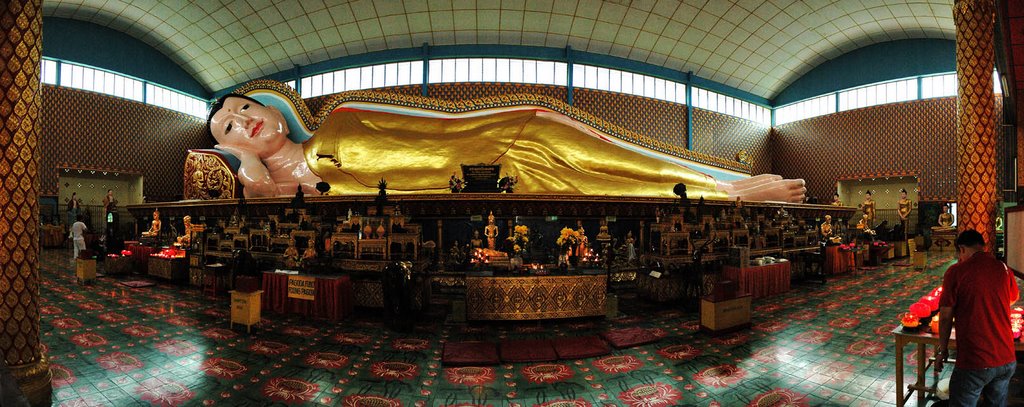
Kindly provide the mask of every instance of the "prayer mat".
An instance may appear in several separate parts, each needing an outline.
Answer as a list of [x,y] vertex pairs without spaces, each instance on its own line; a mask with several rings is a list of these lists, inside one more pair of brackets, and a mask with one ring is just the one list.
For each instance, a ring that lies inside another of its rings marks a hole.
[[464,342],[445,342],[442,354],[442,363],[446,366],[485,366],[496,365],[500,362],[496,345],[491,342],[468,341]]
[[552,340],[553,346],[559,358],[565,360],[590,358],[609,354],[612,351],[608,344],[597,336],[586,336],[582,337],[558,338]]
[[614,348],[619,349],[627,348],[652,343],[662,338],[650,330],[637,327],[629,328],[611,330],[601,333],[601,337],[611,344]]
[[150,281],[138,280],[127,281],[119,282],[119,284],[133,288],[139,288],[148,287],[156,285],[156,283]]
[[547,362],[558,360],[558,355],[549,340],[511,340],[501,342],[500,347],[500,357],[503,362],[514,363],[524,363]]

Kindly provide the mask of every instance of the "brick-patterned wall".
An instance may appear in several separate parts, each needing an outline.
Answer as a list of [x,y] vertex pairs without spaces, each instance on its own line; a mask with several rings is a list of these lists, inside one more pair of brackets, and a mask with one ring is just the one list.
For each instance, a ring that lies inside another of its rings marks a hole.
[[687,123],[686,116],[686,106],[678,104],[650,98],[627,95],[605,91],[585,89],[574,89],[574,106],[620,126],[638,133],[670,144],[685,148],[687,139],[686,130]]
[[698,108],[693,108],[693,147],[695,151],[727,159],[735,159],[737,153],[742,150],[746,150],[753,161],[752,175],[768,173],[773,173],[773,165],[769,139],[770,127],[747,120],[732,116]]
[[[808,183],[808,195],[830,200],[838,179],[896,175],[915,175],[919,177],[921,200],[956,200],[956,170],[955,139],[956,97],[947,97],[876,106],[832,114],[777,126],[770,137],[774,172],[788,178],[804,178]],[[997,125],[1002,122],[1001,98],[996,99]],[[1005,148],[999,142],[996,149]]]
[[151,201],[179,200],[182,193],[182,172],[187,149],[212,148],[214,142],[205,129],[205,120],[150,105],[86,91],[45,85],[42,89],[42,120],[40,178],[42,195],[57,195],[59,188],[59,168],[78,168],[141,174],[144,178],[144,195]]

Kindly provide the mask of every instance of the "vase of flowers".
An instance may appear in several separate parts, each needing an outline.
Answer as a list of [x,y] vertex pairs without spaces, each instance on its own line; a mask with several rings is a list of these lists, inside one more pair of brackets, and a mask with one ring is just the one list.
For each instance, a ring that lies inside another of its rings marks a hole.
[[569,265],[575,267],[578,260],[578,253],[574,252],[582,241],[582,237],[580,232],[567,227],[561,229],[560,236],[557,238],[556,243],[564,254]]

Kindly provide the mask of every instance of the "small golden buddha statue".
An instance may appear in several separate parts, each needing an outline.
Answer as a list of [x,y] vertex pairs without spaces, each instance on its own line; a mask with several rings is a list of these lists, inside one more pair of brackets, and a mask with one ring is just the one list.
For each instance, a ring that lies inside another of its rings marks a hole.
[[154,210],[153,215],[153,219],[151,223],[151,228],[147,231],[142,233],[142,237],[155,237],[159,235],[162,227],[162,223],[160,219],[159,212],[158,210]]
[[864,193],[865,199],[861,206],[862,211],[867,216],[867,221],[869,225],[873,223],[875,219],[875,214],[876,204],[872,197],[872,191],[868,190]]
[[488,217],[488,224],[484,230],[484,235],[486,236],[488,249],[492,250],[496,250],[496,239],[498,235],[499,231],[498,227],[495,224],[495,217],[491,211]]
[[313,260],[317,257],[317,253],[313,246],[308,246],[303,253],[302,258],[303,262],[309,262]]
[[589,247],[588,239],[585,233],[581,220],[577,220],[578,232],[580,236],[580,242],[576,249],[576,256],[585,256],[590,253],[588,253],[588,245]]
[[867,214],[864,214],[856,226],[857,229],[868,230],[870,229],[870,222],[869,218]]
[[284,267],[289,268],[297,268],[299,260],[299,252],[292,241],[289,246],[284,253]]
[[840,199],[839,193],[835,193],[833,196],[833,200],[831,204],[833,206],[844,206],[843,202]]
[[609,229],[607,224],[607,220],[602,219],[600,223],[599,232],[596,238],[599,241],[606,241],[611,240],[611,235],[610,237]]
[[820,232],[823,238],[827,238],[831,236],[833,232],[833,228],[831,223],[832,219],[831,215],[826,215],[824,221],[820,226]]
[[185,231],[184,235],[177,237],[175,245],[179,247],[185,247],[190,246],[191,242],[192,230],[191,217],[187,214],[183,219]]
[[942,205],[942,213],[938,217],[938,226],[931,227],[934,232],[947,232],[954,231],[953,225],[954,219],[953,215],[949,211],[949,207],[946,205]]

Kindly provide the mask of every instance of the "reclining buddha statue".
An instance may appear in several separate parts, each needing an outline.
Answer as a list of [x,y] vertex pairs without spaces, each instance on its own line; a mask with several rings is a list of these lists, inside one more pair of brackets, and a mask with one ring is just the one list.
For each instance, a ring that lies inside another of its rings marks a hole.
[[[551,98],[530,95],[532,103],[503,100],[448,102],[413,96],[371,92],[348,92],[332,97],[314,117],[291,89],[273,81],[256,81],[216,101],[207,122],[219,150],[238,158],[237,176],[247,197],[292,195],[298,186],[308,193],[315,193],[318,182],[327,182],[331,195],[376,193],[378,180],[386,179],[388,193],[411,194],[449,193],[451,175],[460,170],[462,164],[500,164],[502,172],[518,177],[517,193],[616,196],[674,197],[673,187],[682,182],[691,197],[761,201],[802,202],[806,191],[803,180],[785,180],[775,175],[748,176],[740,171],[719,168],[667,153],[659,141],[644,146],[620,134],[628,131],[603,123],[607,131],[575,118],[586,114]],[[712,157],[686,152],[713,161]]]

